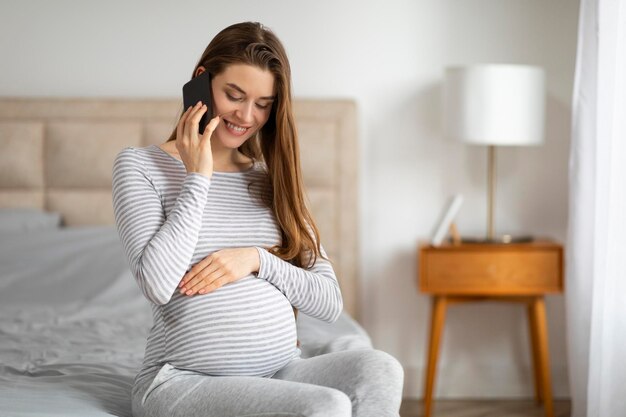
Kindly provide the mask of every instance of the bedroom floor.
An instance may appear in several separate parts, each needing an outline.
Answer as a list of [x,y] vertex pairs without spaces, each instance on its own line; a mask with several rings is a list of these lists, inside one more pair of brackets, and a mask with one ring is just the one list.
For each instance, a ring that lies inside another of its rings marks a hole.
[[[536,405],[534,400],[496,400],[438,400],[433,402],[433,408],[431,413],[431,417],[499,417],[503,416],[512,417],[545,417],[545,412],[543,407]],[[400,409],[400,417],[423,417],[423,406],[421,400],[414,400],[404,399]],[[570,400],[554,400],[553,404],[555,417],[570,417],[571,405]]]

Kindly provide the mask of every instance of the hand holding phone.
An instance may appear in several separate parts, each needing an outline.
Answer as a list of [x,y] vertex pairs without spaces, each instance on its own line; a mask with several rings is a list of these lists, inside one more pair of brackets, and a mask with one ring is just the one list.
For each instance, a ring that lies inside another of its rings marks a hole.
[[198,127],[201,117],[205,115],[207,111],[207,106],[198,101],[195,106],[188,108],[183,114],[177,126],[176,142],[175,144],[188,173],[192,172],[196,172],[211,178],[213,171],[213,162],[211,144],[211,135],[219,123],[220,118],[217,116],[210,120],[203,134],[199,138]]

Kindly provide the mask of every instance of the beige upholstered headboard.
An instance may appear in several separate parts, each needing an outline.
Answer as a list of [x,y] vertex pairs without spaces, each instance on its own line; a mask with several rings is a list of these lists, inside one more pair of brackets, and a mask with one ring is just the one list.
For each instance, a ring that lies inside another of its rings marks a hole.
[[[34,207],[61,213],[66,227],[114,224],[111,190],[113,160],[119,151],[127,146],[141,147],[165,142],[176,123],[176,117],[182,106],[181,99],[92,99],[0,98],[0,207]],[[354,102],[346,100],[295,100],[295,113],[299,133],[303,174],[312,213],[320,230],[323,245],[332,261],[341,286],[346,312],[359,321],[358,303],[357,184],[356,108]]]

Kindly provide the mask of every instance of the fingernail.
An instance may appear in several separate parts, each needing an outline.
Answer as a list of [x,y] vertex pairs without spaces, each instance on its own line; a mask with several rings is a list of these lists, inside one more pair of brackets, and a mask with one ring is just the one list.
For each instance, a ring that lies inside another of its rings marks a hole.
[[192,292],[190,289],[188,292],[187,290],[187,295],[191,295],[192,293]]

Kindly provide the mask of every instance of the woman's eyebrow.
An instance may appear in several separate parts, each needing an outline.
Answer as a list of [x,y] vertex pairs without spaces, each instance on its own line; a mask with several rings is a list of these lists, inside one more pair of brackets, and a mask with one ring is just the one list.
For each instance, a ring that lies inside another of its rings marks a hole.
[[[247,93],[242,89],[240,87],[233,83],[227,83],[226,85],[236,90],[245,95],[247,95]],[[275,98],[275,96],[263,96],[265,97],[260,97],[260,99],[267,100],[274,100]]]

